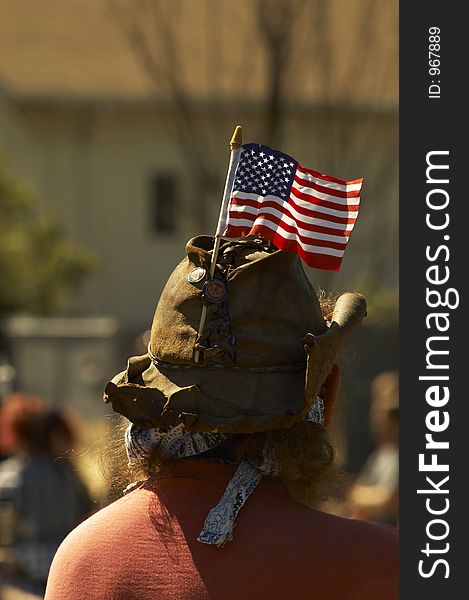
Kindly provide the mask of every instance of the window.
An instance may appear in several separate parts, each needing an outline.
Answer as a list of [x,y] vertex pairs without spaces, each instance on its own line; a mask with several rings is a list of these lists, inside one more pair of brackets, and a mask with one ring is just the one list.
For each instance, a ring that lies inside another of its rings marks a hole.
[[171,234],[176,232],[177,228],[178,201],[177,192],[177,184],[176,177],[171,174],[158,174],[152,177],[150,193],[150,220],[152,232],[156,233]]

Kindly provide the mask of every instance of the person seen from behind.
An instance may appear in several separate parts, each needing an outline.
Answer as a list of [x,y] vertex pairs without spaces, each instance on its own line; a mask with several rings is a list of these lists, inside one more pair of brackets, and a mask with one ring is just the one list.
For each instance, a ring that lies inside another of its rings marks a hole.
[[[271,600],[396,600],[398,596],[398,532],[391,527],[327,514],[315,508],[334,480],[334,450],[326,429],[331,421],[340,378],[337,364],[344,341],[366,315],[366,300],[358,293],[344,293],[332,307],[320,302],[304,272],[299,258],[256,235],[221,242],[214,275],[209,272],[214,240],[206,235],[191,239],[186,246],[187,255],[171,275],[156,308],[147,353],[129,359],[127,369],[107,383],[104,398],[125,420],[126,426],[121,447],[125,449],[130,483],[123,496],[78,526],[61,545],[52,564],[45,600],[190,600],[257,600],[262,597]],[[207,316],[202,333],[199,329],[202,305]]]

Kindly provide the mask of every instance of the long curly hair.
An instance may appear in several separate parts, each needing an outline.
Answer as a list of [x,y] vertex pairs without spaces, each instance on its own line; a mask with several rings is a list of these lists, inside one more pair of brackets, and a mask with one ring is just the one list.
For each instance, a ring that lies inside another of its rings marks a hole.
[[[270,479],[279,486],[295,500],[303,504],[314,507],[337,491],[338,479],[335,460],[335,447],[327,431],[317,424],[301,421],[296,423],[290,428],[247,434],[233,434],[221,445],[195,458],[209,460],[224,460],[238,465],[243,459],[258,465],[262,460],[266,449],[272,450],[276,458],[278,469],[278,476]],[[129,422],[120,417],[106,454],[112,460],[104,469],[108,479],[111,499],[119,497],[124,489],[133,483],[143,481],[150,477],[169,474],[175,464],[181,460],[164,458],[156,446],[147,461],[129,465],[123,442],[123,434]]]

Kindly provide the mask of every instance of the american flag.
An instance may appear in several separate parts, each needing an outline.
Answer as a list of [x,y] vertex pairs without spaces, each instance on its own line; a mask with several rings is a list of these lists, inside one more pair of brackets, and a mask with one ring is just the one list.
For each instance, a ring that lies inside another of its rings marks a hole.
[[228,238],[257,235],[267,238],[280,249],[297,253],[310,267],[338,271],[352,230],[358,215],[362,179],[345,181],[305,168],[290,156],[262,145],[250,143],[241,147],[225,220],[221,225],[220,234]]

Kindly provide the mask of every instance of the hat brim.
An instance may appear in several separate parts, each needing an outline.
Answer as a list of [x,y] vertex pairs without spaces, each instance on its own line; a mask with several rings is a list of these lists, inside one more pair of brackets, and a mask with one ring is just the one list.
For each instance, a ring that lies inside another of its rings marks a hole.
[[127,369],[115,377],[105,388],[104,400],[111,403],[115,411],[144,427],[170,428],[180,423],[184,424],[188,430],[206,432],[248,433],[289,427],[306,415],[324,383],[333,370],[336,360],[347,337],[359,325],[366,314],[366,302],[363,296],[355,293],[346,293],[339,297],[334,308],[331,323],[326,332],[319,335],[307,334],[304,339],[306,364],[292,365],[276,365],[252,368],[241,368],[213,365],[201,366],[155,363],[148,354],[129,359]]
[[219,367],[185,367],[181,365],[156,366],[148,355],[130,358],[126,371],[118,375],[106,386],[104,400],[112,404],[113,409],[134,422],[146,427],[170,428],[182,422],[188,430],[205,432],[212,431],[232,433],[249,433],[289,427],[304,416],[310,407],[312,398],[305,397],[305,384],[306,364],[288,371],[271,369],[265,371]]

